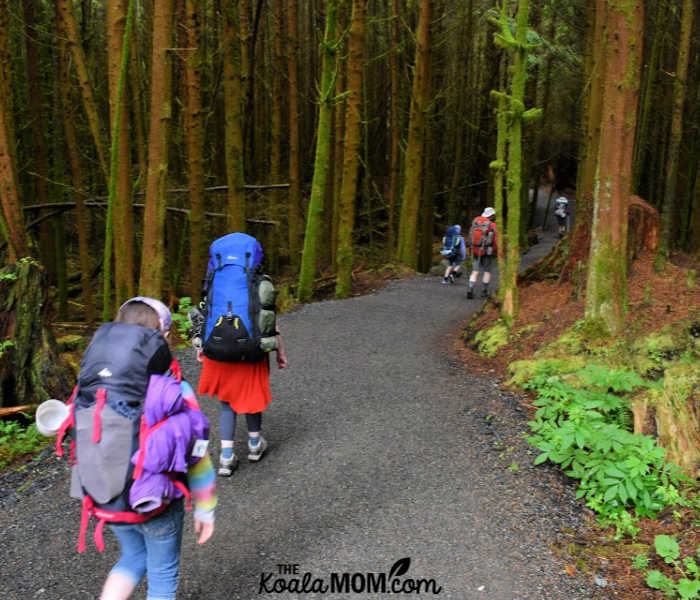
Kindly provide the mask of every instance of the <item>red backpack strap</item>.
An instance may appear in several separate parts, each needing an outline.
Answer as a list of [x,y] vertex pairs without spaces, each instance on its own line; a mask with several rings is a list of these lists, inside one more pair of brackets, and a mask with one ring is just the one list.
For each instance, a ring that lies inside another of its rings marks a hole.
[[106,520],[104,519],[99,519],[97,525],[95,529],[94,537],[94,541],[98,552],[102,552],[104,550],[104,546],[103,531]]
[[81,520],[77,548],[77,550],[80,554],[86,550],[86,541],[85,541],[90,515],[94,507],[94,503],[88,495],[84,495],[82,503]]
[[173,376],[179,384],[182,380],[182,375],[181,368],[176,358],[174,356],[169,368]]
[[96,406],[93,418],[93,432],[91,441],[94,443],[99,443],[101,439],[101,414],[106,402],[106,388],[99,388],[96,393]]
[[143,471],[143,467],[145,460],[146,443],[149,435],[159,428],[166,422],[167,418],[163,419],[149,428],[146,424],[145,418],[142,414],[139,435],[139,447],[137,459],[133,474],[133,479],[136,480],[140,479]]
[[[63,451],[62,444],[64,438],[69,428],[75,426],[75,406],[70,400],[68,404],[69,408],[69,413],[68,415],[61,425],[58,432],[55,448],[57,456],[62,457],[64,453]],[[74,446],[74,439],[71,443],[71,463],[73,462]]]

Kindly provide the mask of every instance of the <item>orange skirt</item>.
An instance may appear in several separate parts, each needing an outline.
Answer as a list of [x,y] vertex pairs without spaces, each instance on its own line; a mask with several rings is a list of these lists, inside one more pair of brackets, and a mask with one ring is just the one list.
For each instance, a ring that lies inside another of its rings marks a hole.
[[255,363],[234,363],[222,362],[203,357],[203,365],[197,393],[217,397],[220,401],[228,402],[234,412],[239,414],[248,413],[256,413],[264,411],[271,399],[269,379],[269,361],[265,359]]

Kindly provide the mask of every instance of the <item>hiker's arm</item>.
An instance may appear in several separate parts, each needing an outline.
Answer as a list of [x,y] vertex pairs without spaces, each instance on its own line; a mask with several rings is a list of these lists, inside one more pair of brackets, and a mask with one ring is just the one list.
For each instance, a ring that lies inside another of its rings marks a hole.
[[189,486],[194,505],[194,513],[195,531],[198,535],[197,544],[203,544],[212,536],[214,529],[214,516],[217,499],[215,487],[215,473],[209,455],[205,454],[203,458],[188,468],[188,478]]
[[276,356],[278,368],[282,369],[288,367],[288,362],[286,353],[284,347],[281,334],[278,327],[276,332],[277,344]]

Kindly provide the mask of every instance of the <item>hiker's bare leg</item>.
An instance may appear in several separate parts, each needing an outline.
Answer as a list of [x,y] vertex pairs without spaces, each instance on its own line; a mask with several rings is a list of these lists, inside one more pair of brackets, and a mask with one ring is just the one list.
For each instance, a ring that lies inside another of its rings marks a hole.
[[136,585],[131,578],[120,573],[116,572],[114,573],[110,573],[105,582],[101,593],[100,600],[126,600],[130,597],[136,586]]
[[491,278],[491,274],[489,271],[485,271],[483,274],[483,284],[487,286],[489,283]]

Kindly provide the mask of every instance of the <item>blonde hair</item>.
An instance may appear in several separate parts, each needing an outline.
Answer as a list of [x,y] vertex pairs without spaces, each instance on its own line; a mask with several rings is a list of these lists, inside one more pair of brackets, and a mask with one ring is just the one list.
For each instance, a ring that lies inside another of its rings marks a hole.
[[139,301],[130,301],[121,307],[115,321],[119,322],[138,325],[157,330],[161,329],[160,321],[157,312],[146,303]]

